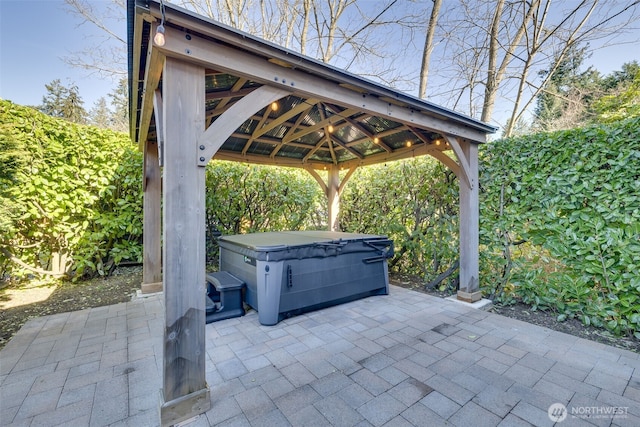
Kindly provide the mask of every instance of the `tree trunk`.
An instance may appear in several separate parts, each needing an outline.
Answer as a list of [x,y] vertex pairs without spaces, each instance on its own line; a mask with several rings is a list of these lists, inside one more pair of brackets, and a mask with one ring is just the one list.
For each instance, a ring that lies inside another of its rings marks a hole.
[[490,40],[489,45],[488,62],[487,79],[485,87],[485,92],[481,117],[481,121],[488,122],[491,117],[497,93],[498,86],[497,75],[497,57],[500,46],[499,38],[500,23],[505,0],[498,0],[489,35]]
[[433,40],[442,0],[433,0],[433,6],[429,20],[427,30],[420,73],[419,98],[425,98],[428,79],[428,75],[430,62],[430,56],[433,49]]

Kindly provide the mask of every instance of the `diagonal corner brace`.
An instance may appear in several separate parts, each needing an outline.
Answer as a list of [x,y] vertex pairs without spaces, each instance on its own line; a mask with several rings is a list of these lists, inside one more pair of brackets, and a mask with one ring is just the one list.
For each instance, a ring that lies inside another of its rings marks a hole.
[[459,179],[464,179],[471,190],[476,184],[471,174],[471,167],[470,160],[465,154],[465,153],[457,139],[457,138],[449,135],[443,134],[443,136],[452,148],[458,159],[460,167],[461,178],[459,175]]
[[290,92],[281,88],[263,85],[242,98],[215,120],[204,133],[203,132],[196,142],[197,146],[197,151],[196,165],[205,167],[211,159],[224,143],[244,122],[258,111],[268,105],[290,94]]

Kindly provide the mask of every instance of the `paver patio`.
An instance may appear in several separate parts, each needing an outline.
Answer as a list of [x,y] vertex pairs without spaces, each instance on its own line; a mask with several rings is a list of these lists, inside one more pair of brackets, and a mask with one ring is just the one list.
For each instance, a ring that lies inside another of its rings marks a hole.
[[[269,327],[260,325],[256,313],[207,325],[207,380],[211,389],[212,409],[190,422],[188,426],[433,426],[446,425],[469,426],[554,426],[548,411],[552,404],[564,405],[566,418],[555,425],[640,426],[640,355],[394,286],[391,295],[369,298],[294,317]],[[163,296],[153,296],[122,304],[36,318],[28,322],[0,353],[0,425],[19,426],[61,425],[78,426],[156,426],[159,422],[159,390],[161,386]],[[551,415],[562,416],[563,406],[553,406]]]

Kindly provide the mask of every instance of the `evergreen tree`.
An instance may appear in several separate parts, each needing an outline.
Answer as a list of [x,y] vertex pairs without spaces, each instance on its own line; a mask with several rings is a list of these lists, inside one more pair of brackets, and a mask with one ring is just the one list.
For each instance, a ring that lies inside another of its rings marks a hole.
[[621,73],[615,72],[612,78],[618,79],[617,84],[610,90],[608,94],[594,102],[594,109],[597,114],[598,121],[604,123],[620,120],[627,118],[640,116],[640,68],[635,60],[634,62],[623,65],[623,70]]
[[89,114],[91,124],[97,127],[104,128],[110,128],[112,121],[112,113],[107,104],[105,97],[100,97],[96,102]]
[[111,120],[111,127],[113,130],[127,132],[129,129],[129,103],[128,82],[127,78],[121,78],[118,85],[109,95],[113,112]]
[[43,97],[42,104],[38,109],[48,115],[55,117],[62,118],[75,123],[86,123],[87,117],[87,113],[83,106],[84,102],[80,96],[78,87],[74,84],[69,87],[65,87],[59,79],[55,79],[51,83],[44,85],[48,93]]
[[626,87],[634,82],[640,72],[640,64],[635,59],[634,61],[623,64],[620,71],[614,71],[603,79],[603,87],[607,90],[621,89],[621,87]]
[[66,96],[68,89],[62,85],[60,79],[55,79],[50,83],[45,85],[47,93],[42,99],[42,103],[39,110],[48,115],[54,117],[62,118],[62,112],[60,106],[62,105],[62,101]]
[[589,122],[593,114],[589,107],[603,93],[602,84],[602,78],[599,72],[590,67],[581,73],[580,69],[584,61],[588,56],[589,45],[582,46],[573,45],[555,70],[544,70],[539,73],[542,78],[551,73],[543,92],[538,96],[535,109],[534,129],[548,131],[578,127]]

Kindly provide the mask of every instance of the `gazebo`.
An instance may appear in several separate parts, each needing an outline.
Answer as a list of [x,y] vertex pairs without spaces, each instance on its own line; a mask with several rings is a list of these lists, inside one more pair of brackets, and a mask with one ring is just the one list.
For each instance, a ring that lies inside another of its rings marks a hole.
[[128,0],[128,42],[131,137],[144,154],[144,243],[143,292],[164,291],[165,313],[163,380],[160,412],[162,425],[172,425],[206,411],[210,406],[210,393],[205,378],[205,166],[213,159],[302,168],[315,178],[327,196],[329,229],[338,230],[339,195],[355,170],[361,166],[430,154],[452,170],[459,179],[460,300],[471,302],[480,300],[478,254],[479,209],[478,204],[478,147],[496,128],[458,113],[383,86],[228,27],[175,6],[147,0]]

